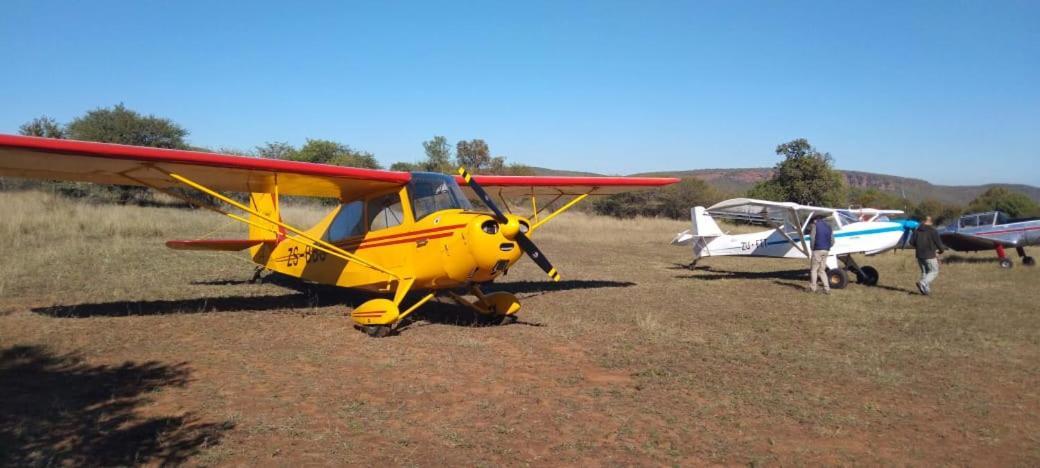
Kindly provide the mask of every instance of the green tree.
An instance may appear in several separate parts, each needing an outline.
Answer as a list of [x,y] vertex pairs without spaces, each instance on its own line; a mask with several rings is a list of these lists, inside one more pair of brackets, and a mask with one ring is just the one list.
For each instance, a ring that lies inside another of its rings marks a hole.
[[415,163],[405,162],[395,162],[390,166],[390,170],[396,171],[407,172],[411,172],[420,171],[426,169],[421,168],[419,164]]
[[603,198],[593,203],[593,211],[600,214],[624,218],[639,216],[654,217],[665,217],[673,219],[688,219],[690,215],[690,208],[697,206],[709,206],[719,201],[722,197],[720,193],[701,179],[695,178],[687,178],[678,183],[659,190],[652,190],[620,193]]
[[482,139],[476,138],[477,139],[463,140],[459,141],[456,145],[456,164],[465,167],[470,172],[476,174],[488,173],[488,168],[492,166],[491,150],[488,146],[488,142]]
[[88,112],[84,115],[73,120],[66,128],[67,137],[71,139],[173,149],[188,149],[185,139],[189,132],[171,120],[150,115],[146,116],[127,108],[122,103],[110,108],[99,108]]
[[[65,133],[67,138],[78,140],[172,149],[190,149],[185,140],[189,132],[171,120],[150,115],[146,116],[127,108],[122,103],[110,108],[96,108],[75,119],[66,126]],[[151,199],[151,194],[146,187],[132,186],[95,186],[73,183],[59,184],[59,190],[66,195],[76,197],[89,196],[102,201],[115,198],[118,203],[143,202]]]
[[635,192],[625,192],[608,196],[595,201],[592,206],[594,213],[621,218],[631,218],[639,216],[652,217],[657,216],[661,211],[662,201],[650,191],[639,191]]
[[854,189],[850,191],[849,200],[851,204],[863,207],[882,209],[894,209],[903,210],[910,206],[909,201],[892,194],[881,191],[875,188],[869,188],[864,190],[858,190]]
[[1014,192],[1002,187],[992,187],[987,190],[974,199],[968,206],[968,211],[972,212],[993,211],[1001,211],[1013,218],[1035,216],[1040,215],[1040,206],[1026,195],[1018,192]]
[[697,178],[686,178],[680,182],[661,189],[656,194],[661,201],[658,215],[674,219],[688,219],[690,215],[690,208],[697,206],[709,206],[721,200],[719,192],[704,181]]
[[45,116],[41,116],[23,124],[19,128],[20,135],[51,138],[65,138],[65,130],[62,125],[52,118]]
[[355,150],[346,145],[329,140],[313,139],[308,139],[304,146],[290,156],[290,160],[353,167],[375,169],[381,169],[382,167],[371,153]]
[[293,160],[296,156],[297,151],[295,147],[286,142],[265,142],[265,144],[255,148],[256,155],[262,158],[286,160]]
[[771,200],[788,201],[807,205],[824,206],[842,206],[846,198],[846,190],[844,179],[840,173],[833,169],[833,159],[829,153],[822,153],[810,145],[803,137],[777,146],[776,153],[784,159],[775,166],[772,178],[757,185],[748,194],[754,196],[768,196]]
[[940,225],[955,219],[961,215],[963,211],[961,207],[954,205],[949,205],[933,199],[926,199],[911,209],[909,215],[912,219],[923,220],[926,216],[931,216],[936,224]]
[[456,170],[452,163],[452,148],[444,136],[434,136],[431,140],[422,142],[426,157],[426,160],[418,164],[419,169],[423,171],[446,173],[452,173]]

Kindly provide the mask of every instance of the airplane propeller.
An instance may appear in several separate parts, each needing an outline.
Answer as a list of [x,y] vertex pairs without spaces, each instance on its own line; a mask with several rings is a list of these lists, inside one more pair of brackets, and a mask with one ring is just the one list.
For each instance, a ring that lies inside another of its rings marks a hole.
[[901,237],[898,244],[897,249],[906,249],[911,236],[914,230],[919,226],[919,222],[909,219],[905,219],[898,221],[903,225],[904,229],[903,235]]
[[[538,247],[526,235],[523,228],[517,230],[514,239],[519,245],[522,250],[554,281],[560,281],[560,274]],[[497,220],[504,225],[510,221],[506,216],[497,206],[489,195],[472,177],[464,167],[459,167],[458,172],[470,187],[484,203],[487,206],[493,211]]]

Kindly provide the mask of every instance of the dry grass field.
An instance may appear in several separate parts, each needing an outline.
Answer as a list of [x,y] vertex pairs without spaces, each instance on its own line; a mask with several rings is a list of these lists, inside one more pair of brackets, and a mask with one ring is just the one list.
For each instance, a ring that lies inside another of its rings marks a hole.
[[[932,298],[915,293],[916,264],[908,252],[890,253],[865,261],[881,270],[879,287],[852,286],[829,296],[804,293],[806,277],[797,261],[710,259],[693,271],[682,268],[690,251],[666,244],[687,223],[658,220],[620,221],[577,214],[561,217],[539,233],[537,242],[563,273],[563,281],[554,285],[526,258],[494,289],[518,293],[524,305],[519,323],[494,327],[473,327],[468,312],[446,303],[429,306],[397,335],[376,340],[352,329],[346,314],[363,296],[273,277],[263,284],[248,284],[252,269],[243,256],[170,251],[161,244],[165,239],[242,233],[211,213],[169,208],[93,206],[37,193],[1,193],[0,204],[0,464],[213,464],[516,465],[690,465],[711,464],[974,465],[1037,466],[1040,458],[1040,269],[999,270],[987,254],[957,256],[944,266]],[[293,213],[300,220],[318,215],[310,208]]]

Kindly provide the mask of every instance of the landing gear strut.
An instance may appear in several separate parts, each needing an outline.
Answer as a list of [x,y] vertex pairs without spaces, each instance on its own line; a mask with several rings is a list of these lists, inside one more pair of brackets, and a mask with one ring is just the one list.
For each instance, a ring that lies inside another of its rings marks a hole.
[[854,273],[856,276],[857,283],[869,286],[874,286],[878,283],[879,277],[879,273],[873,266],[859,266],[852,257],[851,255],[847,255],[840,258],[845,265],[845,269]]
[[1011,259],[1006,256],[1005,249],[1003,245],[997,244],[995,248],[999,261],[1000,268],[1009,269],[1013,267],[1013,263]]
[[449,295],[459,304],[470,308],[476,312],[477,323],[483,325],[498,325],[510,323],[516,320],[515,314],[520,310],[521,306],[515,295],[507,292],[495,292],[484,294],[478,285],[473,285],[470,291],[478,300],[470,301],[453,292],[449,291]]
[[1024,266],[1035,266],[1035,261],[1033,257],[1027,255],[1023,247],[1019,246],[1020,247],[1016,247],[1016,250],[1021,259]]

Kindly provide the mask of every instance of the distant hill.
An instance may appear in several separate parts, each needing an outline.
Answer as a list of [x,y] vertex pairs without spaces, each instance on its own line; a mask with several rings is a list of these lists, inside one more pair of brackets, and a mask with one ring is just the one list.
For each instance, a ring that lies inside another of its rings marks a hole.
[[543,176],[601,176],[602,174],[587,172],[575,171],[559,170],[541,167],[529,166],[536,175]]
[[[972,201],[975,197],[991,187],[1002,187],[1025,194],[1040,203],[1040,187],[1018,184],[992,184],[965,186],[938,185],[919,179],[856,171],[841,171],[850,187],[867,189],[873,188],[900,196],[904,196],[914,202],[919,202],[925,199],[934,199],[942,202],[966,205]],[[757,183],[768,179],[772,174],[772,168],[744,168],[742,169],[708,169],[643,173],[633,175],[648,176],[661,176],[691,178],[699,178],[725,192],[736,194],[743,193]]]

